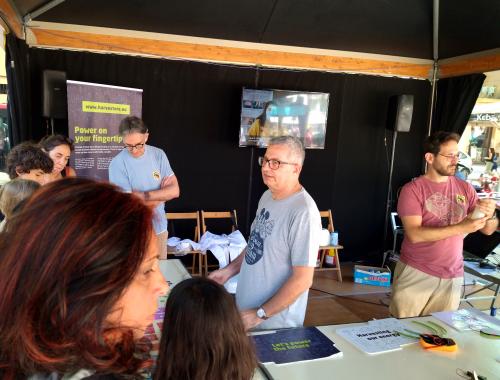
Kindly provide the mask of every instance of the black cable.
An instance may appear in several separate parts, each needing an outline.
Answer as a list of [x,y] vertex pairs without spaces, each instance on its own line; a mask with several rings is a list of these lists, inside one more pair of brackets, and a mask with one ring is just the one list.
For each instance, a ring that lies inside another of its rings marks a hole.
[[271,20],[275,12],[276,6],[277,6],[278,0],[275,0],[270,11],[267,19],[258,39],[259,43],[262,43],[263,37],[267,30]]
[[274,377],[273,377],[265,366],[265,365],[259,362],[258,364],[258,368],[259,368],[263,376],[268,380],[274,380]]

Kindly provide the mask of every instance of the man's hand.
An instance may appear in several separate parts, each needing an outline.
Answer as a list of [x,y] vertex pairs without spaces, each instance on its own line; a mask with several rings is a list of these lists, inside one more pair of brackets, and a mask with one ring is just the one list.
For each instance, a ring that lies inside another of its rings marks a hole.
[[263,322],[264,320],[258,317],[256,311],[257,313],[257,309],[248,309],[240,312],[241,317],[245,328],[245,330],[249,330]]
[[153,209],[157,207],[161,202],[162,201],[155,201],[146,199],[145,192],[135,191],[133,191],[133,195],[134,194],[142,200],[149,208]]
[[477,231],[481,229],[485,226],[486,222],[489,218],[489,216],[486,216],[482,218],[476,219],[471,219],[471,215],[468,215],[464,220],[459,223],[459,224],[463,230],[464,233],[472,233]]
[[229,265],[223,268],[210,273],[208,276],[210,279],[222,285],[228,281],[232,277],[239,273],[244,257],[246,253],[246,247],[236,259],[232,261]]
[[209,273],[208,278],[222,285],[223,285],[228,281],[231,276],[229,272],[226,268],[228,267],[221,269],[213,271],[214,272]]
[[479,199],[476,205],[483,212],[487,218],[492,218],[494,215],[496,208],[496,201],[493,199],[487,198],[483,198],[485,199]]
[[144,192],[136,191],[138,190],[134,190],[131,192],[142,200],[145,201],[145,197]]

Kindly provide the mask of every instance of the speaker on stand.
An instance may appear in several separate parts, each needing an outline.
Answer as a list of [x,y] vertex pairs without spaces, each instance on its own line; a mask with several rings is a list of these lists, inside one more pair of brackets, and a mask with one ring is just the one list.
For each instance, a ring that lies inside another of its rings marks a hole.
[[[392,206],[392,182],[396,143],[398,132],[409,132],[410,130],[413,112],[414,95],[400,95],[398,96],[392,96],[389,101],[388,121],[387,128],[394,131],[393,136],[388,185],[386,204],[384,227],[384,237],[383,241],[384,249],[385,250],[389,220]],[[388,251],[385,251],[383,255],[382,266],[384,266],[387,256]]]
[[[67,97],[66,76],[66,72],[62,71],[48,70],[44,70],[42,78],[42,88],[43,92],[42,101],[43,116],[50,120],[50,126],[51,134],[55,134],[54,119],[67,119]],[[47,124],[47,133],[49,128]]]

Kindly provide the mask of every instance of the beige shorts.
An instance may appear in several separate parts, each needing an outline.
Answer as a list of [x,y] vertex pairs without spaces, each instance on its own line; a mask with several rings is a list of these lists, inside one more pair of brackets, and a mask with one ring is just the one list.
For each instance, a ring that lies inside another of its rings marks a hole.
[[168,234],[168,230],[157,235],[159,247],[159,253],[160,259],[167,259],[167,246]]
[[459,306],[462,291],[463,277],[444,279],[427,274],[401,262],[398,262],[394,273],[394,281],[392,287],[392,297],[389,309],[391,314],[395,317],[400,318],[428,315],[434,312],[452,310],[457,310]]

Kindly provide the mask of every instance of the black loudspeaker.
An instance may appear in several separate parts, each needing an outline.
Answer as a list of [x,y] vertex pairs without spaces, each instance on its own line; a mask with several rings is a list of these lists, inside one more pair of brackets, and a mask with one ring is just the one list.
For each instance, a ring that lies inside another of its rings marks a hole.
[[67,119],[67,97],[66,76],[66,72],[50,70],[43,70],[43,81],[42,85],[43,91],[43,116],[48,118],[63,119]]
[[391,96],[389,103],[389,109],[388,118],[387,129],[393,130],[399,132],[409,132],[410,130],[412,118],[414,97],[413,95],[400,95],[398,96]]

